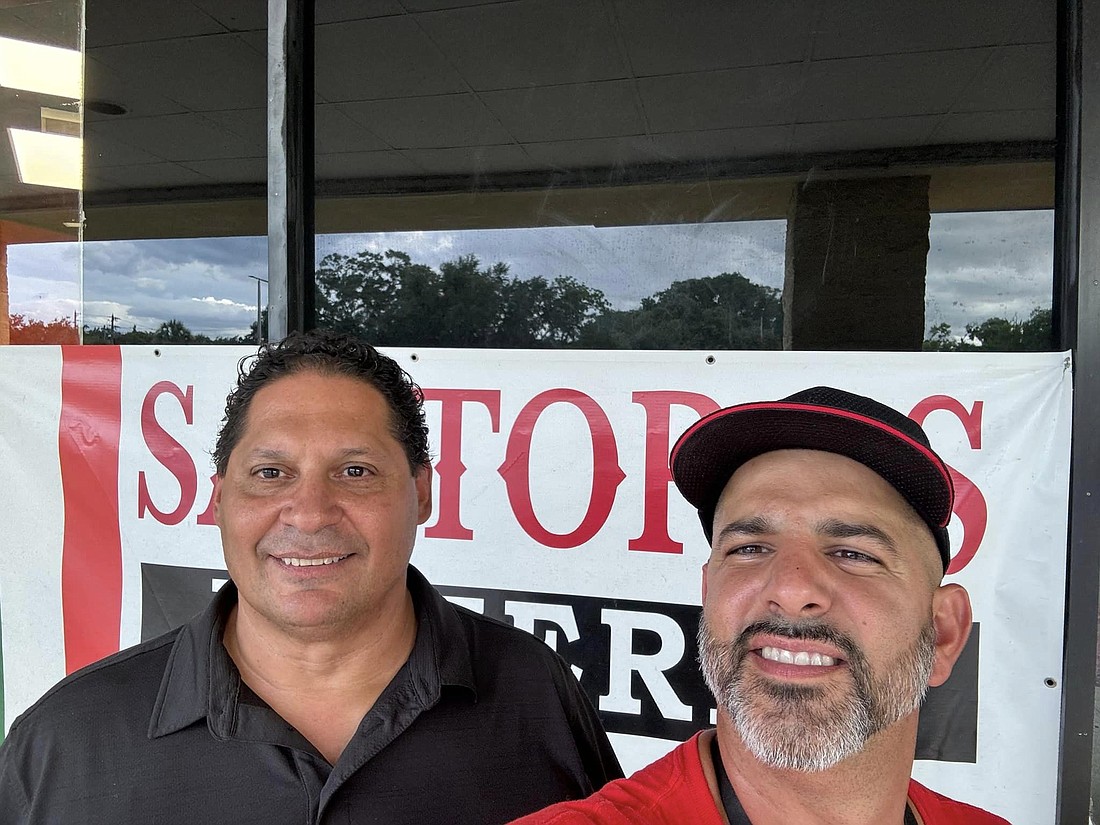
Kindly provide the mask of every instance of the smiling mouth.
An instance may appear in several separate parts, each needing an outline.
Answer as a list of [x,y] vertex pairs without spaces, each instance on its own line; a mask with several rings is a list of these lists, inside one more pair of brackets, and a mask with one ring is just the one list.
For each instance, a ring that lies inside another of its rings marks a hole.
[[774,647],[767,646],[759,649],[759,655],[765,659],[784,664],[792,664],[798,666],[811,666],[820,667],[836,665],[839,660],[833,657],[814,652],[800,651],[795,651]]
[[318,558],[304,558],[284,557],[279,559],[285,566],[302,567],[322,566],[334,564],[348,558],[351,554],[341,556]]

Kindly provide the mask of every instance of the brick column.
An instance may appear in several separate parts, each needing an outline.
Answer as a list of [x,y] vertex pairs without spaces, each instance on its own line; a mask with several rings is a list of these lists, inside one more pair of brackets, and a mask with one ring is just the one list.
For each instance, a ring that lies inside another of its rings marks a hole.
[[924,335],[924,302],[929,223],[928,176],[912,177],[828,180],[805,183],[796,189],[788,214],[784,292],[784,348],[802,350],[920,350]]

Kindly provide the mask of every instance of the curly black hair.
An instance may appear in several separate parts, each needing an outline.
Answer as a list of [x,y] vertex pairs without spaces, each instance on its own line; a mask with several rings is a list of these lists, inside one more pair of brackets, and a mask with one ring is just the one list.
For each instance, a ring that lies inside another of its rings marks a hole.
[[263,345],[256,355],[245,357],[238,363],[238,385],[227,397],[225,413],[213,453],[217,475],[225,477],[230,454],[241,438],[250,404],[257,391],[270,382],[289,375],[305,372],[344,376],[360,379],[378,390],[386,398],[391,414],[391,432],[404,448],[412,473],[430,464],[427,428],[424,415],[422,390],[394,360],[380,353],[373,347],[349,335],[320,330],[303,333],[292,333],[280,342]]

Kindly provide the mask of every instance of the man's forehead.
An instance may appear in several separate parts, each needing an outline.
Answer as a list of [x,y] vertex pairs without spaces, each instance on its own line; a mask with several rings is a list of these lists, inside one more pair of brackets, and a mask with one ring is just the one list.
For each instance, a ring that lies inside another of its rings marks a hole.
[[[941,571],[938,551],[930,529],[917,512],[892,485],[872,470],[859,462],[835,453],[813,450],[779,450],[762,454],[742,464],[727,481],[715,510],[714,535],[718,536],[731,521],[748,521],[759,517],[772,528],[778,526],[770,512],[769,504],[780,506],[790,515],[805,515],[812,527],[823,534],[836,535],[836,523],[849,523],[854,526],[882,529],[881,514],[891,514],[903,520],[915,540],[935,563],[937,577]],[[835,506],[844,508],[844,517],[837,519],[830,509]]]

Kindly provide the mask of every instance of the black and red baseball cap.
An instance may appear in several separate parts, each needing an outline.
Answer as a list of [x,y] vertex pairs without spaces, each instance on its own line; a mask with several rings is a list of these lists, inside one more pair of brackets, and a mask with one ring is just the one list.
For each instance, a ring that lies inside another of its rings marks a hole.
[[673,479],[686,500],[697,508],[706,538],[710,542],[715,508],[727,481],[739,467],[756,456],[776,450],[805,449],[838,453],[863,464],[891,483],[926,523],[934,536],[945,571],[951,559],[947,527],[954,503],[954,490],[948,467],[932,449],[927,435],[918,424],[900,412],[873,399],[830,387],[813,387],[776,401],[749,403],[723,408],[701,419],[681,435],[672,450],[670,461]]

